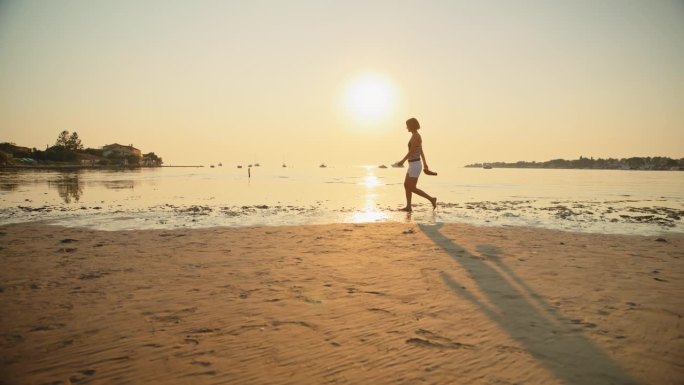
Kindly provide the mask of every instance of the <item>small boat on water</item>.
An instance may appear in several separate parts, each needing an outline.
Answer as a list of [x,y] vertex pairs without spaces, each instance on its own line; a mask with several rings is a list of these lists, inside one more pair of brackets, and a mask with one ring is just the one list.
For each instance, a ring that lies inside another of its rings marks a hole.
[[216,168],[215,167],[213,164],[209,166],[212,168]]
[[241,165],[237,165],[237,168],[240,169],[244,166]]
[[255,162],[254,167],[260,167],[260,163],[256,163]]
[[378,168],[383,169],[389,168],[387,166],[383,164],[383,165],[378,166]]
[[492,169],[492,168],[491,164],[486,163],[484,164],[483,165],[483,169]]
[[287,166],[284,162],[282,165],[282,168],[286,168]]
[[322,168],[326,168],[328,166],[323,163],[318,167]]
[[219,165],[217,166],[222,167],[222,163],[221,162],[217,164]]

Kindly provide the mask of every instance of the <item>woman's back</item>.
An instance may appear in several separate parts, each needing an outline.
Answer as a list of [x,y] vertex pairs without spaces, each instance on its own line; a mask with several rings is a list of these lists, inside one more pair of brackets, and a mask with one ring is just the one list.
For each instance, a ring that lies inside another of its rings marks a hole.
[[422,139],[420,135],[416,132],[414,132],[408,144],[409,150],[409,160],[421,159],[420,158],[422,146]]

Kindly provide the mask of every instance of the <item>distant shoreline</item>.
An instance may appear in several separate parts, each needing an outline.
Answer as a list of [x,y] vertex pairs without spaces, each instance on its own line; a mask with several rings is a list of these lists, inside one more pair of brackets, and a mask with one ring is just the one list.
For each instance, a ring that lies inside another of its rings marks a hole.
[[157,166],[153,167],[137,166],[125,166],[121,165],[101,166],[71,165],[4,165],[0,166],[0,170],[9,169],[45,170],[100,170],[141,169],[166,168],[202,168],[202,165],[190,165],[168,166]]
[[684,168],[670,169],[640,169],[634,168],[630,169],[626,168],[625,169],[619,168],[583,168],[561,167],[536,167],[514,166],[492,166],[488,168],[481,166],[471,165],[467,165],[463,168],[473,168],[496,169],[530,169],[553,170],[585,170],[608,171],[684,171]]
[[680,171],[684,170],[684,158],[676,159],[660,156],[649,157],[611,158],[606,159],[580,156],[580,158],[572,160],[556,159],[541,162],[533,161],[519,161],[511,163],[507,162],[493,162],[475,163],[466,165],[467,168],[483,168],[487,169],[496,168],[522,168],[545,169],[585,169],[608,170],[639,170],[662,171]]
[[169,168],[202,168],[206,166],[202,165],[172,165],[174,166],[168,165],[163,165],[158,167]]

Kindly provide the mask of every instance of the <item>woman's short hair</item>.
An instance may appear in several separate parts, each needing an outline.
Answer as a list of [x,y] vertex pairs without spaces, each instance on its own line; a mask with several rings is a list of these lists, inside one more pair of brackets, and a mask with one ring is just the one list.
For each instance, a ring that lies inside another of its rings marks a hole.
[[416,129],[416,130],[420,129],[420,125],[417,119],[413,117],[407,120],[406,119],[406,124],[409,129]]

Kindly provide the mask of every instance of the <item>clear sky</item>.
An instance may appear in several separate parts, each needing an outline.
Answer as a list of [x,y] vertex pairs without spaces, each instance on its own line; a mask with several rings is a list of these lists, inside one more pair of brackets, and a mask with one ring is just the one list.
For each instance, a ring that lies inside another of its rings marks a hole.
[[269,163],[389,164],[405,155],[408,136],[403,122],[412,115],[420,119],[425,150],[431,167],[487,161],[548,160],[553,158],[651,156],[684,157],[684,1],[670,0],[584,0],[312,1],[38,0],[0,1],[0,140],[43,149],[63,130],[77,131],[86,146],[97,147],[118,141],[162,156],[166,164]]

